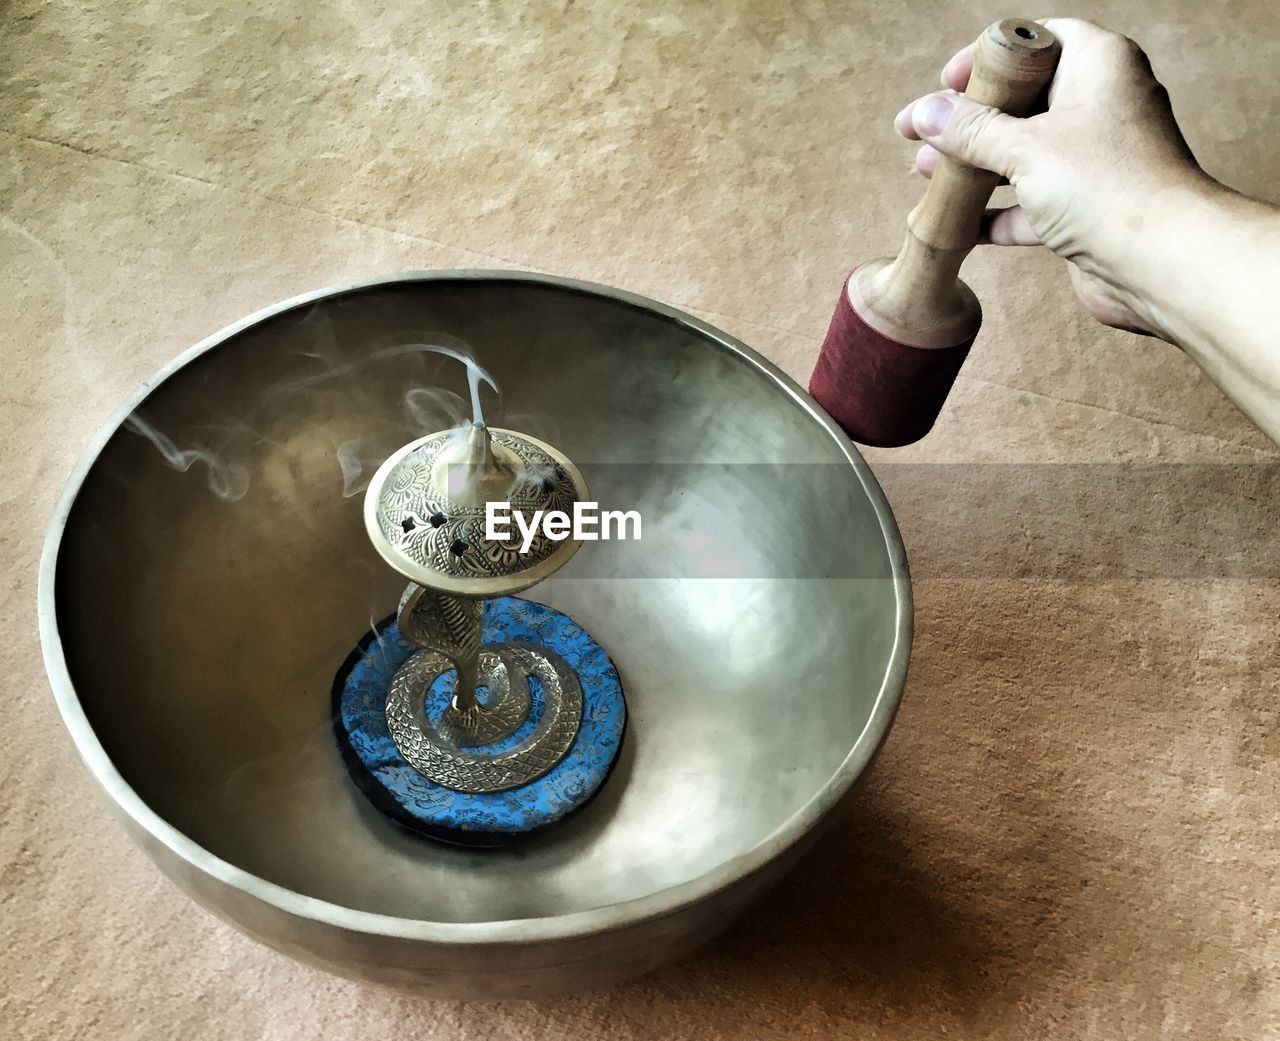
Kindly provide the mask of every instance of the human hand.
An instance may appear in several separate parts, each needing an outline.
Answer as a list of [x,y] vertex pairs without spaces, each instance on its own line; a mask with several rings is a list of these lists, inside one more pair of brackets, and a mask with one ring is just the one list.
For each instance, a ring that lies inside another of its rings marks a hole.
[[918,171],[931,177],[939,154],[1001,174],[1015,188],[1018,205],[987,212],[982,240],[999,245],[1045,245],[1068,261],[1076,294],[1094,317],[1107,325],[1167,337],[1142,296],[1144,255],[1140,245],[1145,222],[1165,219],[1153,205],[1163,192],[1185,188],[1208,194],[1220,187],[1200,170],[1175,121],[1167,93],[1155,78],[1146,55],[1132,40],[1079,19],[1049,19],[1042,22],[1062,43],[1061,57],[1049,91],[1047,111],[1021,120],[968,100],[963,94],[973,67],[973,47],[964,48],[949,61],[941,74],[945,90],[914,101],[899,113],[894,124],[903,137],[923,142],[915,158]]

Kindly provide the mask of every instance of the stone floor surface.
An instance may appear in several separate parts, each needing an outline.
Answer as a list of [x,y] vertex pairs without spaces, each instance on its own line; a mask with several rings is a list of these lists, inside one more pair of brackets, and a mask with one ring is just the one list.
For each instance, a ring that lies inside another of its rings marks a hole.
[[[529,268],[620,286],[683,308],[745,340],[801,380],[808,375],[842,278],[854,262],[892,250],[921,186],[889,121],[903,103],[933,86],[941,62],[994,18],[1020,13],[980,0],[948,4],[785,0],[689,3],[257,3],[8,0],[0,9],[0,319],[2,448],[0,658],[9,698],[0,740],[0,1037],[19,1039],[304,1038],[590,1039],[1268,1039],[1280,1037],[1280,669],[1273,471],[1280,455],[1176,350],[1094,325],[1074,305],[1061,264],[1036,251],[978,251],[965,269],[987,312],[982,337],[934,434],[910,450],[868,453],[894,501],[916,572],[916,644],[903,709],[861,803],[754,913],[693,957],[618,989],[541,1006],[432,1003],[331,978],[262,948],[201,911],[161,877],[104,810],[59,723],[40,662],[34,613],[36,561],[57,494],[87,439],[131,389],[184,347],[261,306],[327,284],[415,268]],[[1071,11],[1126,31],[1146,46],[1202,163],[1229,185],[1274,200],[1280,95],[1274,74],[1280,7],[1266,1],[1084,0]],[[1122,463],[1141,476],[1118,485],[1119,543],[1095,545],[1092,518],[1062,506],[1053,489]],[[1002,465],[995,489],[940,504],[906,463]],[[1167,564],[1143,537],[1168,522],[1160,480],[1227,525],[1220,539],[1191,515]],[[1022,494],[1016,474],[1036,473],[1041,494]],[[993,510],[1009,537],[983,538]],[[1223,475],[1254,474],[1254,494]],[[1063,566],[1036,568],[1051,548]]]

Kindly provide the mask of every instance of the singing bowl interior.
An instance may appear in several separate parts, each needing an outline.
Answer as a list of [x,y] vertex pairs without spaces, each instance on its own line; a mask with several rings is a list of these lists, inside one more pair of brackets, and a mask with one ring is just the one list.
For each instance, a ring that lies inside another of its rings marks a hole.
[[[678,915],[777,862],[844,796],[886,733],[901,690],[910,635],[910,596],[897,528],[867,468],[829,420],[777,370],[729,337],[671,309],[602,287],[510,273],[457,272],[403,277],[311,295],[259,314],[191,349],[130,404],[179,451],[207,447],[249,480],[243,497],[218,497],[205,461],[174,468],[149,439],[114,423],[89,450],[73,478],[49,541],[42,581],[42,624],[53,687],[81,756],[152,855],[201,900],[271,942],[306,956],[321,928],[408,943],[484,944],[502,970],[501,947],[596,935]],[[397,345],[465,341],[505,395],[493,421],[550,441],[580,465],[597,496],[612,487],[643,515],[640,543],[587,543],[563,571],[528,594],[573,615],[609,650],[622,675],[631,718],[620,763],[602,794],[573,820],[511,852],[464,852],[409,836],[381,817],[350,782],[332,735],[329,692],[335,671],[372,622],[393,611],[403,584],[373,551],[339,461],[363,460],[365,479],[384,455],[448,417],[430,387],[467,394],[458,362]],[[774,487],[748,464],[782,462],[809,476]],[[289,918],[291,938],[276,936],[273,912]],[[332,949],[319,959],[345,971]]]

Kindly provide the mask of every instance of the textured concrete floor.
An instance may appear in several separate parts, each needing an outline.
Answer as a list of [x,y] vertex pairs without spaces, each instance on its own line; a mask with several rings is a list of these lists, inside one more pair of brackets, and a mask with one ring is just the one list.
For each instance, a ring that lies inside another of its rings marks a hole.
[[[1005,9],[984,0],[954,4],[786,2],[679,4],[324,4],[10,0],[0,11],[0,209],[3,460],[0,525],[5,586],[0,664],[9,680],[2,753],[0,1036],[16,1038],[935,1038],[1263,1038],[1280,1036],[1280,728],[1276,706],[1280,585],[1272,547],[1278,453],[1174,350],[1094,326],[1075,309],[1060,266],[1036,252],[980,252],[966,270],[988,311],[983,336],[934,435],[903,454],[874,453],[916,564],[917,642],[904,707],[864,799],[762,906],[718,943],[646,980],[547,1007],[431,1004],[333,979],[268,952],[204,914],[166,883],[106,815],[63,734],[41,669],[33,614],[35,562],[57,492],[87,437],[130,389],[186,345],[254,309],[307,289],[383,272],[440,267],[525,267],[615,284],[691,310],[807,377],[840,280],[853,261],[889,251],[920,188],[888,123],[900,104],[934,84],[938,63]],[[1091,2],[1075,9],[1137,36],[1148,48],[1203,163],[1236,188],[1273,198],[1280,97],[1273,74],[1280,10],[1273,3]],[[937,496],[905,462],[1005,464],[990,487]],[[1088,487],[1090,469],[1032,464],[1151,464],[1116,482],[1116,503],[1065,507],[1063,493]]]

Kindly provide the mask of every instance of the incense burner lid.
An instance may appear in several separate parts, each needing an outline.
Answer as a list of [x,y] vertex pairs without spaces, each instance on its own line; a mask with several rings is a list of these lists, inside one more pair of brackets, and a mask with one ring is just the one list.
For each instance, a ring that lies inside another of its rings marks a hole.
[[372,543],[386,562],[408,579],[429,588],[462,596],[495,596],[516,593],[545,578],[568,561],[580,545],[571,536],[557,541],[538,528],[527,551],[520,552],[524,539],[513,518],[507,525],[510,534],[503,540],[486,539],[486,511],[489,501],[507,503],[531,522],[537,511],[560,511],[572,516],[575,502],[587,500],[588,492],[580,472],[561,452],[535,437],[509,430],[474,424],[421,437],[392,454],[375,473],[365,497],[365,521]]

